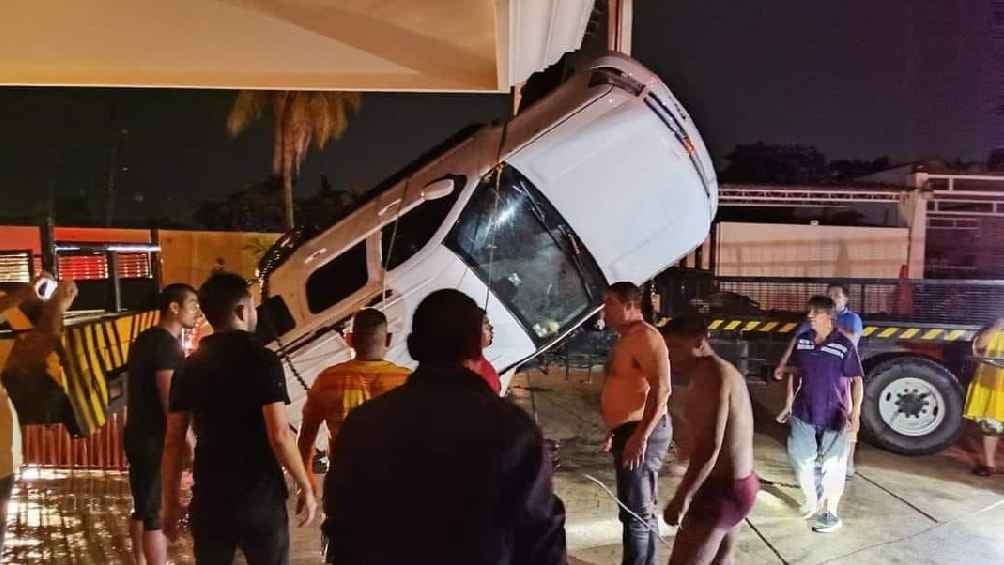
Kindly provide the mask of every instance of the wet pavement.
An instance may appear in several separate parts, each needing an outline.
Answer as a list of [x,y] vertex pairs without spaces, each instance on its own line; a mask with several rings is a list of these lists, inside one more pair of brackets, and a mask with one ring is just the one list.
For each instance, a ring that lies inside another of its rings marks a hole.
[[[858,476],[849,483],[841,509],[844,528],[833,534],[813,534],[807,522],[796,515],[797,493],[783,447],[784,429],[769,419],[778,391],[772,386],[750,386],[758,403],[756,447],[757,469],[765,484],[752,514],[742,527],[737,562],[753,564],[896,564],[1004,563],[1004,476],[983,479],[970,474],[971,454],[960,445],[939,455],[905,458],[864,445],[859,448]],[[28,468],[18,482],[8,518],[9,528],[3,564],[82,564],[131,563],[127,524],[131,504],[126,476],[122,473]],[[608,455],[597,452],[604,432],[596,414],[599,379],[573,375],[566,380],[563,373],[548,376],[535,373],[517,380],[513,399],[536,414],[547,436],[562,440],[562,467],[555,477],[555,488],[566,504],[569,553],[572,565],[619,564],[621,531],[615,503],[588,475],[613,488],[613,474]],[[292,564],[319,563],[320,540],[317,526],[291,530]],[[171,547],[172,563],[192,564],[190,541],[183,540]],[[679,480],[666,474],[659,482],[663,504],[671,495]],[[667,544],[672,544],[674,529],[663,524],[662,531]],[[670,551],[663,546],[658,562],[665,563]],[[528,385],[535,390],[531,403]]]

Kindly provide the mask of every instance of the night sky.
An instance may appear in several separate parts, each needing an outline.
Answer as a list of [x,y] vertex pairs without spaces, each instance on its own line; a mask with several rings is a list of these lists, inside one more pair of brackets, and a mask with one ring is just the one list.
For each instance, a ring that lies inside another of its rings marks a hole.
[[[990,16],[991,0],[806,2],[798,0],[728,2],[721,0],[635,0],[634,56],[661,75],[693,115],[718,162],[735,144],[757,142],[814,144],[831,159],[888,156],[897,162],[935,157],[983,160],[992,146],[1004,144],[1004,122],[991,108],[1002,103],[1001,75],[1004,39],[995,39]],[[128,170],[119,175],[118,220],[135,224],[161,216],[188,223],[199,200],[220,197],[265,178],[271,163],[270,122],[266,119],[238,138],[230,139],[223,126],[234,93],[218,91],[22,88],[0,89],[0,119],[4,132],[0,157],[0,193],[3,197],[2,216],[25,215],[44,210],[50,190],[58,200],[81,195],[100,216],[110,150],[121,129],[127,129],[120,161]],[[297,194],[306,195],[318,190],[320,173],[327,173],[335,187],[363,189],[380,181],[450,134],[471,123],[486,122],[504,115],[510,106],[508,95],[367,94],[345,137],[307,158]]]

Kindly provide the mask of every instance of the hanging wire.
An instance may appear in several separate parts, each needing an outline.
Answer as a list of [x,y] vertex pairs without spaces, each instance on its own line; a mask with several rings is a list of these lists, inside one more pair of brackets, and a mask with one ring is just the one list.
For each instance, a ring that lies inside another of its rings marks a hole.
[[381,276],[381,297],[380,306],[382,307],[384,301],[388,298],[387,293],[387,278],[388,268],[395,248],[401,214],[401,211],[406,201],[412,176],[410,175],[406,178],[404,188],[395,213],[390,242],[388,247],[387,256],[383,258],[383,266]]
[[[496,155],[495,163],[492,168],[495,176],[493,209],[489,221],[490,239],[489,244],[488,279],[483,309],[487,312],[494,284],[494,278],[493,269],[497,228],[498,210],[501,198],[500,188],[502,175],[505,167],[502,157],[507,139],[509,124],[518,111],[514,102],[512,114],[506,118],[503,124]],[[513,97],[517,95],[515,87]]]

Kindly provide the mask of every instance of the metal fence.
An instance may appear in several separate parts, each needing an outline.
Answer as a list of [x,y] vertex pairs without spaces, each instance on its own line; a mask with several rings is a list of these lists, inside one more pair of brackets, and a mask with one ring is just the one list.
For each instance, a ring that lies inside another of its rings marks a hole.
[[27,425],[22,427],[23,461],[24,465],[59,468],[73,468],[103,470],[126,470],[128,465],[123,450],[123,432],[125,419],[122,414],[113,413],[108,416],[106,424],[95,433],[85,438],[73,438],[62,424],[50,425]]
[[847,287],[850,307],[868,320],[878,322],[885,321],[908,320],[913,323],[949,324],[973,326],[990,325],[995,319],[1004,317],[1004,281],[984,281],[884,279],[840,279],[749,277],[716,277],[707,296],[693,298],[691,303],[709,311],[727,311],[734,314],[761,312],[777,312],[792,313],[803,312],[807,301],[812,295],[825,294],[828,284],[837,283]]

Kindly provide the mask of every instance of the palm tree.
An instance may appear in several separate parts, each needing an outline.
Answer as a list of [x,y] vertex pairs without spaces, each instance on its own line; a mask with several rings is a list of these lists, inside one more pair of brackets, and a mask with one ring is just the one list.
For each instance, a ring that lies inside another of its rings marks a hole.
[[339,139],[347,129],[350,113],[358,111],[361,105],[361,94],[356,92],[280,91],[241,91],[234,102],[227,119],[227,128],[232,136],[237,136],[262,115],[267,108],[271,108],[273,119],[273,155],[272,174],[281,181],[286,230],[293,229],[294,225],[293,186],[311,141],[317,150],[322,150],[332,138]]

